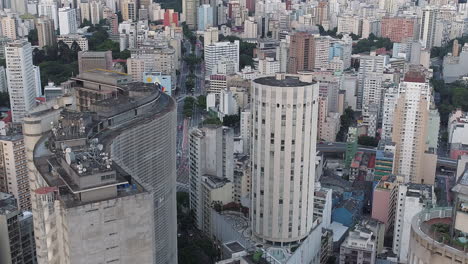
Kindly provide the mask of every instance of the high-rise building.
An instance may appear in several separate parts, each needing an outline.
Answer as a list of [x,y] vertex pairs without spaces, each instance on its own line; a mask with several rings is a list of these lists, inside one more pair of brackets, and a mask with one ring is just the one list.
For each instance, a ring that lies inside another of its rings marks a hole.
[[305,32],[295,32],[291,37],[289,47],[289,54],[287,68],[287,73],[296,73],[300,71],[312,71],[315,67],[315,42],[314,37],[312,34]]
[[76,9],[74,9],[66,7],[67,8],[60,8],[58,11],[59,25],[60,35],[62,35],[75,34],[77,30],[77,24]]
[[424,9],[423,9],[421,21],[420,32],[419,37],[422,44],[422,48],[429,49],[430,49],[434,46],[435,42],[436,28],[436,23],[437,19],[438,11],[436,8],[429,6]]
[[393,42],[398,42],[398,43],[415,40],[417,39],[419,34],[418,29],[418,23],[416,17],[386,17],[382,18],[381,25],[381,36],[388,38]]
[[85,20],[89,22],[91,21],[90,10],[90,5],[88,1],[83,1],[81,2],[80,3],[80,12],[81,22],[83,23]]
[[[160,91],[155,84],[129,83],[122,79],[126,74],[109,71],[95,70],[85,72],[73,79],[76,98],[69,94],[40,106],[25,119],[24,127],[33,209],[38,259],[40,263],[103,263],[107,262],[136,263],[177,263],[176,233],[176,163],[176,106],[174,100]],[[74,111],[73,101],[81,102],[81,107]],[[92,117],[89,112],[93,112],[97,115]]]
[[372,73],[377,74],[383,74],[385,67],[388,62],[388,56],[376,56],[375,52],[371,52],[371,55],[364,55],[360,57],[360,64],[358,72],[358,83],[357,100],[356,104],[357,109],[362,109],[364,96],[364,88],[365,80],[368,75]]
[[200,1],[198,0],[183,0],[182,5],[183,10],[182,12],[185,16],[185,21],[187,25],[190,30],[194,30],[197,29],[198,13],[198,9]]
[[392,141],[396,143],[395,164],[395,173],[405,177],[405,182],[433,184],[435,175],[435,163],[433,172],[425,171],[434,165],[429,162],[432,154],[426,153],[427,149],[427,144],[426,142],[428,130],[429,108],[431,100],[431,90],[428,81],[421,72],[413,71],[409,71],[405,76],[399,87],[399,94],[393,115],[393,122]]
[[90,13],[91,23],[94,25],[99,23],[102,17],[102,6],[100,2],[98,1],[92,0],[90,3]]
[[40,48],[42,48],[45,46],[55,46],[56,44],[56,36],[55,32],[54,21],[51,19],[47,17],[41,17],[36,20],[36,27],[38,34],[38,43]]
[[[203,127],[194,129],[190,134],[190,145],[189,156],[190,166],[189,179],[190,209],[194,211],[194,216],[196,227],[205,232],[210,232],[209,220],[209,213],[205,212],[207,207],[211,210],[211,204],[206,204],[204,197],[204,188],[203,184],[206,180],[206,178],[210,178],[214,181],[233,183],[234,162],[233,149],[233,131],[231,128],[213,125],[207,125]],[[232,191],[226,195],[232,196]]]
[[424,210],[435,206],[435,194],[432,185],[418,184],[409,183],[407,184],[399,184],[395,204],[395,215],[393,239],[393,252],[398,255],[399,261],[405,263],[407,262],[408,251],[410,246],[409,244],[411,231],[411,222],[414,216]]
[[33,70],[32,53],[31,44],[26,40],[17,40],[7,44],[5,50],[7,70],[8,88],[10,100],[13,122],[21,122],[23,118],[35,105],[36,88],[35,83]]
[[203,31],[213,26],[213,9],[210,5],[206,4],[205,4],[198,7],[198,13],[197,22],[198,20],[197,26],[198,24],[197,30]]
[[83,52],[84,52],[89,50],[88,39],[84,36],[76,34],[72,34],[74,35],[61,35],[57,37],[57,42],[62,41],[69,46],[70,50],[72,46],[75,41]]
[[39,16],[45,16],[53,20],[54,24],[54,29],[57,30],[59,25],[58,14],[58,8],[57,1],[53,0],[40,0],[38,7],[39,11]]
[[138,7],[139,9],[138,5],[137,0],[125,0],[121,3],[122,17],[124,21],[132,21],[136,22],[137,21]]
[[359,226],[350,231],[340,247],[339,263],[342,264],[350,263],[363,264],[374,264],[377,252],[377,243],[376,234],[367,228]]
[[399,88],[390,86],[384,91],[383,99],[382,120],[382,128],[381,137],[382,139],[391,140],[392,138],[393,124],[393,118],[396,104],[398,96],[398,89]]
[[0,253],[0,263],[5,264],[36,264],[35,250],[32,217],[31,213],[26,211],[22,213],[18,208],[15,197],[10,194],[0,192]]
[[300,78],[278,74],[274,77],[264,77],[253,80],[252,96],[251,100],[252,122],[251,154],[252,160],[252,187],[251,226],[254,235],[270,243],[294,243],[307,237],[312,228],[313,219],[315,172],[318,100],[318,85],[302,76]]
[[205,46],[208,45],[218,42],[219,38],[219,31],[217,27],[211,27],[207,29],[206,29],[204,33],[204,44]]
[[112,70],[112,52],[110,51],[101,52],[95,51],[79,51],[78,54],[78,58],[79,74],[89,70],[97,69]]
[[[239,58],[240,54],[239,53],[240,43],[237,39],[233,42],[226,41],[224,42],[218,42],[210,44],[205,46],[205,71],[208,76],[211,75],[213,70],[219,61],[223,58],[225,58],[234,62],[239,66]],[[236,69],[237,72],[240,69]]]
[[7,15],[7,16],[1,18],[1,22],[2,36],[6,37],[11,40],[16,40],[18,36],[17,30],[18,26],[18,25],[17,21],[15,17],[11,15]]
[[18,208],[22,211],[31,210],[29,183],[27,171],[27,167],[23,137],[22,135],[0,136],[0,192],[11,193],[17,200]]

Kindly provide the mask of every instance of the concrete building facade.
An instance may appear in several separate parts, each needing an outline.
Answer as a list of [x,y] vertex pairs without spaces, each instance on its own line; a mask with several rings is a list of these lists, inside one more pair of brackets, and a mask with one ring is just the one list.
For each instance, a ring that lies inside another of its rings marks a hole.
[[282,244],[300,241],[308,236],[313,224],[314,184],[317,128],[318,94],[318,84],[306,79],[280,74],[275,77],[262,77],[254,80],[251,100],[252,124],[251,154],[253,158],[252,163],[252,230],[254,235],[269,243],[278,243]]

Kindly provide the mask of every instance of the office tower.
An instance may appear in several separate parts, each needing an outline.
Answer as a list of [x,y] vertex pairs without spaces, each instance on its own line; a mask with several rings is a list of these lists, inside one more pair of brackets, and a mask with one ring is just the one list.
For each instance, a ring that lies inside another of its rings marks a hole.
[[17,29],[18,26],[17,21],[15,17],[11,15],[7,15],[7,16],[1,18],[1,22],[2,36],[7,38],[11,40],[16,40],[18,36]]
[[398,187],[397,197],[395,203],[395,217],[393,237],[393,252],[398,255],[399,262],[406,263],[409,246],[410,236],[413,217],[423,210],[428,209],[434,206],[436,199],[432,185],[406,183],[408,184],[400,184]]
[[[428,163],[428,159],[430,154],[426,153],[427,149],[426,141],[428,131],[429,107],[431,100],[431,90],[428,82],[425,77],[421,72],[413,71],[409,71],[399,86],[399,94],[393,116],[393,122],[392,141],[396,143],[395,164],[395,173],[405,177],[405,182],[433,184],[435,175],[435,164]],[[429,172],[425,171],[434,165],[434,172]]]
[[0,136],[0,192],[10,193],[16,198],[19,210],[24,211],[31,210],[30,194],[27,167],[23,137],[24,136],[18,134],[16,135]]
[[213,8],[209,5],[205,4],[198,7],[198,18],[197,16],[198,25],[197,30],[203,31],[213,26]]
[[86,21],[91,22],[90,9],[90,4],[89,2],[85,0],[80,3],[80,11],[81,23],[83,23],[86,19]]
[[363,108],[370,105],[371,104],[380,104],[382,97],[383,89],[382,78],[383,80],[383,75],[382,73],[378,73],[370,72],[364,76],[363,93]]
[[67,8],[61,8],[58,10],[59,24],[60,35],[76,34],[77,30],[78,25],[77,24],[76,9],[74,9],[66,7]]
[[190,30],[196,30],[197,28],[198,9],[200,1],[198,0],[183,0],[182,6],[183,8],[183,12],[182,12],[185,16],[185,20],[186,24]]
[[254,235],[269,243],[291,243],[299,241],[308,236],[312,228],[313,216],[315,168],[318,104],[318,84],[304,79],[278,74],[274,77],[264,77],[253,80],[251,105],[252,121],[251,155],[252,159],[252,203],[251,226]]
[[40,0],[38,7],[39,12],[39,16],[45,16],[53,20],[54,24],[54,29],[57,30],[58,28],[59,23],[58,18],[58,9],[57,2],[54,0]]
[[[211,227],[206,223],[209,223],[208,214],[205,209],[211,210],[210,204],[206,204],[204,197],[204,188],[203,183],[209,178],[214,181],[233,183],[234,162],[233,149],[233,138],[234,132],[231,128],[213,125],[206,125],[203,127],[194,129],[190,133],[190,141],[189,160],[190,166],[189,179],[190,209],[193,210],[196,227],[201,230],[208,233]],[[231,190],[229,196],[233,195]]]
[[430,49],[434,46],[435,42],[436,28],[436,24],[437,16],[439,11],[436,8],[429,6],[424,9],[423,9],[421,21],[420,32],[419,37],[422,44],[422,48],[429,49]]
[[100,2],[94,0],[90,2],[90,9],[91,23],[94,25],[99,23],[102,17],[102,7]]
[[138,8],[137,0],[124,0],[122,3],[121,9],[122,11],[122,17],[124,21],[132,21],[136,22],[137,20]]
[[418,23],[416,17],[386,17],[382,18],[381,25],[381,36],[384,37],[389,38],[392,42],[396,42],[400,43],[408,41],[416,40],[419,34],[418,29]]
[[[208,76],[211,75],[213,70],[219,61],[223,58],[230,60],[239,65],[239,55],[240,42],[236,39],[233,43],[228,41],[224,42],[218,42],[210,44],[205,46],[205,71]],[[240,70],[237,67],[236,71]]]
[[40,48],[47,46],[51,47],[57,45],[56,38],[54,22],[53,20],[47,17],[42,16],[36,20],[36,27],[38,34],[38,43]]
[[89,70],[97,69],[112,70],[112,52],[110,51],[101,52],[97,51],[79,51],[78,54],[78,58],[79,74]]
[[305,32],[297,32],[291,35],[289,47],[289,54],[287,68],[287,73],[296,73],[300,71],[312,71],[315,67],[315,44],[314,37],[312,34]]
[[[176,153],[176,106],[174,100],[160,91],[155,84],[128,82],[129,77],[125,74],[109,71],[95,70],[85,72],[74,78],[74,97],[69,94],[40,106],[25,119],[24,130],[31,188],[38,261],[42,263],[53,260],[57,263],[177,263],[176,233]],[[76,111],[73,101],[81,104]]]
[[13,122],[21,122],[26,113],[32,109],[35,105],[36,89],[33,70],[32,55],[31,44],[26,40],[16,40],[16,41],[8,43],[5,49],[7,69],[8,89],[9,93]]
[[0,263],[5,264],[37,264],[35,254],[34,236],[32,228],[32,217],[31,213],[26,211],[22,213],[18,208],[15,197],[10,194],[0,192],[0,253]]

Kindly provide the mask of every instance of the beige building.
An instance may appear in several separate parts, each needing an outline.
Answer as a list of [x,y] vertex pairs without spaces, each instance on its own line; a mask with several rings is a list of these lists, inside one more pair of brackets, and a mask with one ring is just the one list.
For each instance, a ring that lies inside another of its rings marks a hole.
[[137,0],[123,0],[121,3],[122,17],[124,21],[132,21],[136,22],[137,21],[137,17],[139,6],[138,8]]
[[[33,209],[38,262],[54,264],[123,263],[177,263],[176,197],[176,110],[175,100],[158,90],[154,84],[128,83],[121,79],[122,74],[108,71],[87,71],[74,79],[75,96],[69,94],[38,107],[24,121],[25,142]],[[75,101],[81,102],[80,109],[75,106]],[[97,113],[93,118],[87,111]],[[155,131],[161,132],[158,136],[154,136]]]
[[1,21],[2,36],[9,38],[11,40],[16,40],[18,36],[17,30],[18,26],[16,18],[10,15],[2,18]]
[[79,73],[85,72],[89,70],[99,69],[108,70],[112,70],[113,67],[112,62],[112,51],[79,51],[78,54],[78,59]]
[[314,189],[318,104],[318,84],[305,76],[300,77],[278,74],[274,77],[266,77],[258,78],[253,81],[251,105],[252,121],[251,155],[252,159],[252,187],[251,224],[253,234],[268,243],[295,243],[307,237],[313,226]]
[[31,211],[30,193],[25,151],[24,143],[22,135],[12,135],[10,136],[4,136],[0,137],[0,192],[10,193],[16,198],[19,209],[23,211]]
[[46,46],[52,46],[56,45],[56,37],[54,25],[54,20],[46,17],[41,17],[37,19],[36,23],[36,27],[38,34],[38,39],[39,47],[42,48]]
[[433,184],[435,177],[435,163],[431,164],[434,160],[434,154],[427,152],[428,148],[426,143],[429,114],[429,108],[431,100],[431,90],[427,79],[421,72],[409,71],[405,76],[399,87],[399,93],[393,116],[393,122],[392,141],[396,143],[395,162],[394,173],[405,177],[405,182]]

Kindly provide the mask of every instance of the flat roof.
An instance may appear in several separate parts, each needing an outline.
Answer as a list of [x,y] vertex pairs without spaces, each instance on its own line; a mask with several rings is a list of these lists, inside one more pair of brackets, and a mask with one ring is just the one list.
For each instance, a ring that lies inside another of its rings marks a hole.
[[231,252],[235,253],[240,252],[245,250],[245,249],[239,242],[235,241],[231,242],[229,242],[224,244],[226,248],[228,248]]
[[286,76],[282,79],[278,79],[274,76],[270,76],[266,77],[263,77],[255,79],[254,82],[259,84],[271,86],[286,87],[297,87],[308,86],[316,83],[315,81],[311,82],[312,83],[306,82],[304,82],[299,79],[299,77],[287,76]]

